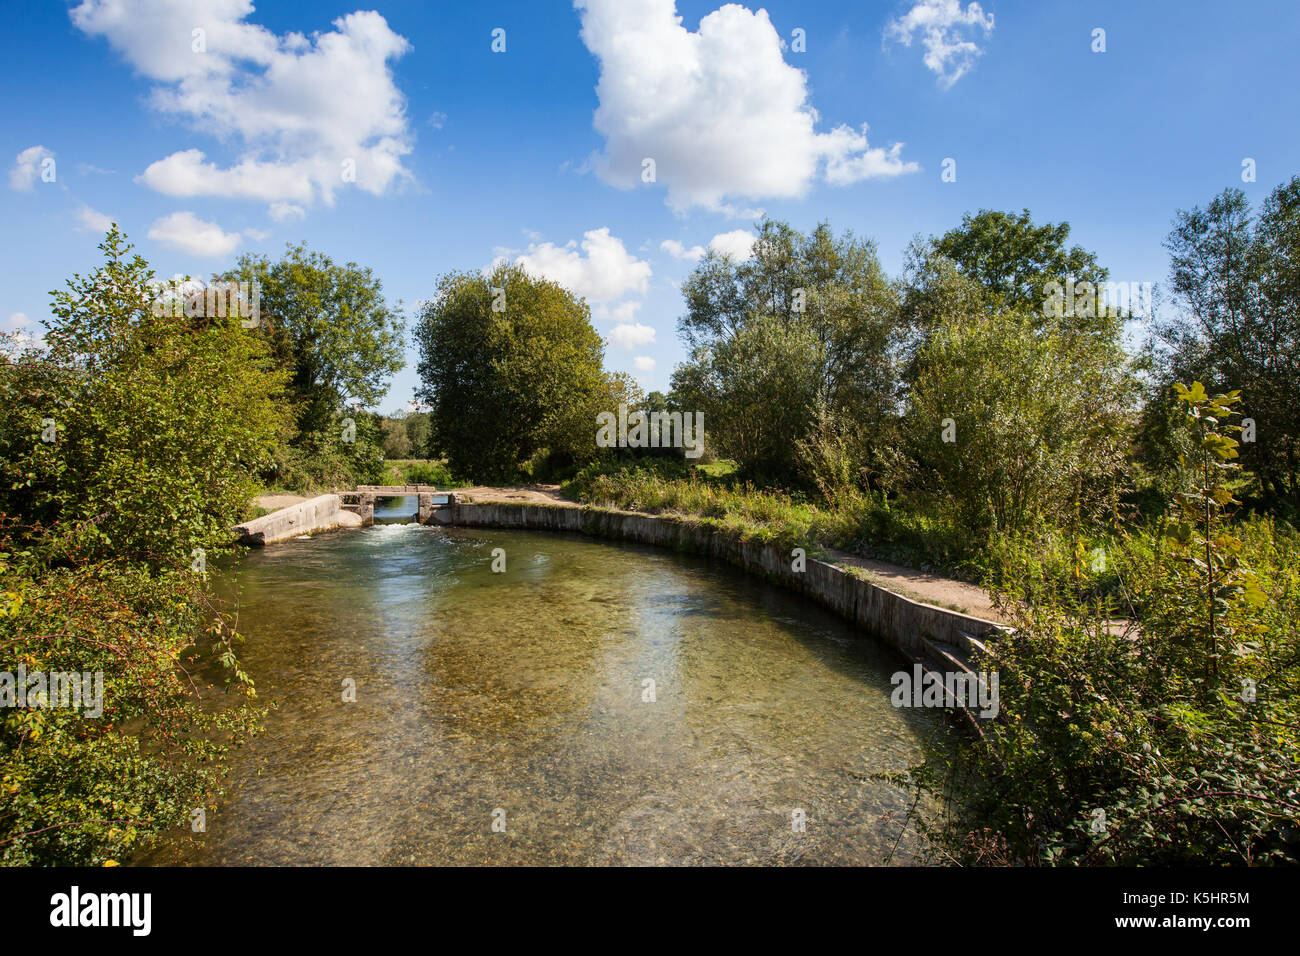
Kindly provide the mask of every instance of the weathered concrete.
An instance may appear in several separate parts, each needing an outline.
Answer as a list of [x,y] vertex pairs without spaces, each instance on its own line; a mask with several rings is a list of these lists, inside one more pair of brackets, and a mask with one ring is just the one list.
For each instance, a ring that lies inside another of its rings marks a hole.
[[434,485],[420,484],[409,484],[405,485],[357,485],[355,491],[359,493],[373,495],[381,497],[399,497],[423,493],[438,494],[438,489]]
[[743,541],[705,522],[682,516],[652,515],[575,505],[489,504],[454,503],[439,516],[441,524],[578,532],[599,537],[639,542],[719,558],[811,597],[902,652],[906,657],[943,671],[952,668],[954,656],[963,664],[973,662],[983,649],[983,639],[1004,629],[999,624],[910,599],[864,580],[835,565],[808,557],[803,571],[795,571],[790,550],[775,545]]
[[240,537],[243,544],[261,546],[289,539],[301,535],[343,527],[361,527],[362,517],[342,509],[339,494],[325,494],[287,507],[236,526],[234,530]]

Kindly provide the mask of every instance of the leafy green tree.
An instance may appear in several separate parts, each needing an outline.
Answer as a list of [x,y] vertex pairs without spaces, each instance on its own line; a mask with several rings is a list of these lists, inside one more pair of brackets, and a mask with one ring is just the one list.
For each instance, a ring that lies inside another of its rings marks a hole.
[[152,271],[114,227],[101,246],[106,262],[87,277],[75,276],[64,290],[53,292],[46,353],[10,356],[0,367],[0,443],[4,443],[6,484],[0,491],[4,511],[49,525],[79,526],[79,546],[97,554],[133,557],[155,565],[189,560],[192,549],[224,545],[256,488],[255,473],[267,465],[288,423],[282,400],[283,377],[274,367],[262,337],[242,327],[239,316],[178,317],[153,307]]
[[[334,447],[339,418],[346,417],[345,409],[375,406],[386,394],[390,377],[404,366],[403,321],[400,309],[388,306],[380,282],[369,269],[355,263],[337,264],[330,257],[301,245],[289,245],[280,261],[272,262],[265,256],[245,255],[220,279],[259,283],[262,328],[279,366],[289,371],[289,388],[298,434],[291,439],[291,446],[312,449],[312,455],[286,455],[286,468],[310,470],[314,457],[324,451],[325,461],[336,464],[353,459],[358,448],[365,448],[360,467],[368,468],[374,446],[363,443],[352,449]],[[315,480],[329,478],[322,470]]]
[[404,419],[412,456],[419,458],[429,457],[430,453],[431,427],[429,413],[420,411],[407,414]]
[[405,421],[401,419],[387,417],[382,420],[383,438],[383,450],[386,458],[405,459],[410,457],[412,447]]
[[288,422],[281,400],[283,382],[260,335],[243,328],[239,317],[155,315],[151,271],[114,227],[101,245],[106,261],[88,277],[76,276],[53,297],[45,350],[8,347],[0,355],[0,441],[4,448],[0,508],[0,641],[5,660],[32,673],[90,674],[93,690],[80,706],[8,706],[0,710],[0,861],[12,864],[99,864],[123,862],[160,832],[188,823],[195,808],[212,807],[219,796],[224,755],[257,729],[262,713],[234,652],[237,637],[207,591],[206,565],[229,537],[256,486],[253,473],[265,464]]
[[1193,487],[1172,503],[1176,518],[1165,536],[1134,527],[1112,554],[1124,587],[1126,623],[1119,627],[1107,608],[1055,600],[1033,580],[1031,555],[1001,570],[998,588],[1016,599],[1033,592],[1033,603],[1010,602],[1018,629],[998,638],[994,665],[1000,677],[1000,712],[978,738],[962,744],[956,759],[973,785],[958,796],[954,848],[973,862],[1064,865],[1293,865],[1300,860],[1300,667],[1300,646],[1293,623],[1300,608],[1300,539],[1285,527],[1259,522],[1245,528],[1233,521],[1231,485],[1238,446],[1227,423],[1239,398],[1229,393],[1210,396],[1198,382],[1176,388],[1178,405],[1193,434]]
[[1125,469],[1128,427],[1128,403],[1135,391],[1121,352],[1080,360],[1079,348],[1095,349],[1096,342],[1080,343],[1076,336],[1039,332],[1030,316],[1014,314],[942,322],[933,332],[917,358],[904,425],[905,446],[911,453],[916,486],[936,499],[950,503],[966,528],[981,531],[1019,528],[1044,517],[1064,526],[1104,512]]
[[821,345],[807,324],[788,322],[774,316],[764,316],[746,323],[735,335],[709,349],[697,349],[692,361],[678,367],[671,378],[674,397],[685,408],[703,412],[708,444],[735,458],[751,475],[777,482],[788,481],[798,473],[800,464],[796,439],[809,434],[816,422],[817,384],[823,363]]
[[1205,207],[1180,212],[1165,244],[1171,255],[1171,283],[1177,309],[1154,329],[1157,369],[1148,421],[1170,416],[1170,383],[1195,379],[1209,383],[1214,389],[1240,391],[1246,416],[1254,421],[1257,433],[1242,443],[1242,463],[1255,474],[1266,502],[1292,510],[1300,510],[1300,176],[1272,190],[1255,217],[1243,192],[1228,188]]
[[517,480],[523,464],[544,450],[556,460],[580,463],[596,456],[596,414],[617,408],[617,381],[603,371],[604,342],[591,324],[589,308],[583,301],[553,282],[531,276],[519,266],[501,265],[490,274],[455,272],[443,275],[433,298],[425,304],[414,331],[420,349],[418,398],[429,406],[433,453],[445,456],[453,473],[479,482]]
[[931,243],[928,251],[954,264],[960,273],[977,284],[987,295],[989,308],[996,311],[1041,311],[1049,282],[1071,280],[1096,284],[1106,281],[1109,272],[1099,264],[1094,253],[1077,246],[1067,247],[1070,228],[1068,223],[1034,225],[1029,209],[1017,215],[987,209],[964,216],[961,225]]
[[[751,257],[741,263],[711,250],[682,286],[687,308],[678,325],[680,336],[691,349],[691,358],[674,377],[674,391],[703,411],[712,442],[750,471],[785,481],[810,482],[810,444],[796,445],[797,439],[833,433],[832,441],[847,441],[855,467],[866,464],[872,442],[879,442],[897,409],[899,380],[894,358],[898,332],[895,289],[884,274],[873,243],[846,233],[837,237],[824,222],[807,237],[783,222],[765,220],[759,225]],[[777,349],[794,364],[783,370],[770,367],[754,351],[759,344]],[[742,399],[758,402],[753,412],[740,409]]]

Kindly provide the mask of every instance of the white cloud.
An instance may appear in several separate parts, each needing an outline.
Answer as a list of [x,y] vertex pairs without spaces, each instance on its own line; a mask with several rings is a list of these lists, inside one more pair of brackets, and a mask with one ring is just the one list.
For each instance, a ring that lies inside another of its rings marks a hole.
[[666,251],[675,258],[690,261],[698,261],[705,253],[705,247],[697,245],[687,249],[679,240],[665,240],[660,243],[660,249]]
[[243,235],[255,241],[264,241],[269,238],[271,234],[269,231],[252,228],[247,228],[243,230]]
[[9,315],[8,320],[11,327],[17,329],[31,324],[32,320],[24,313],[20,312],[14,312]]
[[610,345],[620,348],[632,349],[644,345],[655,342],[656,331],[653,327],[637,323],[623,323],[614,327],[609,336]]
[[868,147],[865,124],[858,130],[842,125],[828,133],[815,131],[818,114],[809,102],[806,75],[784,61],[782,40],[763,9],[755,13],[736,3],[727,4],[701,19],[697,33],[684,28],[672,0],[573,0],[582,15],[582,40],[601,62],[594,128],[605,137],[605,149],[593,161],[597,174],[618,188],[634,188],[642,184],[643,159],[654,159],[656,182],[667,186],[667,202],[678,213],[697,205],[735,215],[753,213],[736,209],[725,200],[802,197],[825,166],[828,181],[839,185],[869,176],[894,176],[920,168],[899,158],[900,143],[888,150]]
[[[622,240],[611,235],[608,226],[585,232],[581,244],[572,240],[562,247],[549,242],[534,243],[512,260],[532,274],[543,276],[596,304],[610,305],[625,294],[633,292],[644,294],[651,271],[650,264],[628,253]],[[509,257],[507,253],[499,256],[494,265]]]
[[726,254],[739,262],[750,258],[755,239],[755,235],[751,230],[740,229],[716,235],[709,241],[709,248],[716,252]]
[[631,300],[622,303],[612,308],[600,305],[593,311],[596,318],[603,320],[610,320],[621,323],[634,323],[635,314],[641,307],[643,302],[635,300]]
[[112,218],[84,204],[78,210],[76,214],[78,221],[78,231],[106,234],[112,226]]
[[273,221],[280,223],[297,221],[305,217],[306,211],[300,206],[290,203],[281,201],[272,203],[269,207],[268,214]]
[[154,221],[147,234],[149,238],[196,256],[219,257],[229,255],[239,244],[241,240],[238,233],[226,233],[218,225],[198,219],[191,211],[180,211]]
[[993,31],[994,15],[985,13],[978,2],[970,2],[963,11],[959,0],[918,0],[907,14],[889,22],[885,29],[885,39],[900,42],[909,47],[916,36],[920,34],[926,52],[922,62],[938,76],[938,84],[948,90],[974,65],[974,61],[983,52],[972,38],[982,29],[986,37]]
[[[103,37],[139,72],[157,83],[148,102],[157,111],[187,119],[196,130],[241,145],[239,161],[224,169],[196,149],[181,150],[149,165],[137,180],[164,194],[180,197],[213,196],[309,204],[318,199],[332,204],[335,191],[350,183],[377,196],[410,174],[401,161],[412,149],[405,99],[394,83],[389,63],[412,48],[377,12],[356,12],[333,20],[333,30],[306,36],[295,31],[281,35],[245,20],[253,11],[251,0],[84,0],[70,12],[73,24],[90,37]],[[194,51],[193,30],[204,29],[204,52]]]
[[634,366],[637,370],[645,372],[653,371],[656,366],[656,362],[654,358],[647,356],[636,356],[633,361]]
[[11,169],[9,175],[10,189],[22,191],[30,191],[33,187],[41,163],[47,159],[52,159],[54,154],[42,145],[34,145],[17,154],[15,158],[15,164]]

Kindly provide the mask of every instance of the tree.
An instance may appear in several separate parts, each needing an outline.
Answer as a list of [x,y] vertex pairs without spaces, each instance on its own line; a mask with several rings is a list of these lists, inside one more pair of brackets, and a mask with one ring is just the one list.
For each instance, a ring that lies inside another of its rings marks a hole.
[[410,457],[411,451],[411,444],[408,434],[406,424],[401,418],[387,418],[382,419],[383,441],[383,451],[386,458],[395,459],[404,459]]
[[270,462],[274,448],[289,423],[281,401],[284,376],[275,370],[263,338],[241,326],[239,316],[177,316],[154,306],[153,272],[114,226],[101,246],[107,261],[87,277],[75,275],[64,290],[53,292],[46,353],[10,356],[0,364],[0,435],[8,481],[0,493],[0,510],[49,525],[80,526],[79,545],[97,554],[127,555],[153,564],[190,560],[191,550],[225,544],[256,488],[255,473]]
[[602,370],[604,344],[591,323],[588,305],[556,283],[532,276],[518,266],[501,265],[489,275],[456,271],[441,277],[435,296],[424,305],[415,332],[420,351],[418,398],[430,407],[431,445],[436,454],[445,455],[453,473],[477,481],[515,481],[524,463],[542,451],[550,452],[553,461],[583,462],[596,456],[596,414],[617,409],[616,381]]
[[806,324],[785,322],[775,316],[764,316],[747,323],[737,334],[711,349],[698,349],[692,361],[677,367],[671,380],[674,397],[685,407],[703,412],[709,444],[726,451],[753,475],[775,481],[789,480],[799,472],[796,439],[807,435],[815,425],[817,402],[816,386],[823,363],[820,344]]
[[1109,272],[1099,264],[1094,253],[1077,246],[1066,248],[1071,226],[1067,223],[1034,225],[1029,210],[1025,209],[1018,215],[989,210],[963,216],[962,224],[931,243],[931,252],[955,264],[960,273],[975,282],[987,293],[989,305],[993,310],[1034,311],[1041,309],[1049,282],[1072,280],[1097,284],[1106,281]]
[[935,498],[950,503],[962,525],[974,531],[1018,529],[1043,516],[1065,525],[1102,511],[1123,471],[1127,441],[1127,405],[1133,389],[1120,353],[1080,362],[1076,338],[1057,332],[1042,334],[1027,315],[1010,314],[948,321],[936,328],[917,357],[905,421],[905,446],[911,454],[916,485]]
[[[715,445],[751,471],[783,480],[811,483],[810,465],[794,442],[835,422],[836,435],[850,438],[856,465],[865,464],[871,441],[878,441],[897,408],[899,382],[893,356],[897,341],[896,295],[879,262],[874,244],[845,233],[837,238],[825,222],[806,237],[784,222],[765,220],[759,226],[751,258],[740,263],[711,250],[682,286],[687,308],[678,325],[680,336],[692,350],[692,358],[674,374],[674,391],[703,411]],[[775,348],[791,364],[780,369],[758,353],[760,348]],[[739,410],[741,400],[754,402],[753,413]]]
[[1175,313],[1155,327],[1153,342],[1158,367],[1148,418],[1168,418],[1174,381],[1200,380],[1215,390],[1241,392],[1245,416],[1255,421],[1257,435],[1242,438],[1242,463],[1255,474],[1267,502],[1292,509],[1300,508],[1300,176],[1272,190],[1255,218],[1242,191],[1228,188],[1203,208],[1179,212],[1165,244],[1171,255],[1171,284],[1175,298]]
[[262,337],[242,327],[238,316],[176,315],[153,307],[152,271],[114,226],[101,246],[106,262],[87,277],[76,276],[53,295],[46,350],[7,347],[0,356],[0,436],[4,481],[0,488],[0,644],[7,658],[49,681],[47,703],[55,703],[52,674],[77,676],[79,707],[25,702],[0,710],[0,861],[9,864],[93,865],[124,861],[152,836],[189,822],[194,808],[211,807],[219,795],[224,754],[254,732],[263,712],[252,704],[254,686],[234,655],[235,633],[208,593],[206,569],[255,490],[254,474],[267,460],[289,418],[280,402],[284,376],[275,369]]
[[257,282],[260,286],[262,326],[278,363],[290,372],[289,390],[297,413],[297,425],[301,433],[321,433],[332,429],[334,415],[347,406],[374,406],[387,392],[389,377],[403,367],[403,324],[400,309],[391,309],[382,295],[382,286],[371,270],[350,262],[340,266],[320,252],[309,252],[305,244],[287,246],[284,256],[274,264],[266,256],[243,255],[232,270],[219,278],[227,280]]

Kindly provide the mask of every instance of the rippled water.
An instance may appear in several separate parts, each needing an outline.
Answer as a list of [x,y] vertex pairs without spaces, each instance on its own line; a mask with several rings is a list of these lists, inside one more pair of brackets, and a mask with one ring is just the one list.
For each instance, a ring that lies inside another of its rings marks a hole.
[[[262,698],[277,701],[265,734],[234,756],[228,799],[208,813],[206,834],[178,834],[141,862],[206,864],[510,864],[884,863],[902,834],[893,862],[915,862],[921,844],[901,827],[912,794],[872,777],[916,762],[922,736],[944,733],[941,716],[892,708],[888,675],[901,667],[895,656],[812,603],[722,566],[661,550],[550,534],[389,524],[301,539],[245,554],[237,566],[243,657]],[[506,572],[490,571],[494,548],[505,549]],[[347,679],[355,681],[356,702],[342,701]],[[807,829],[796,833],[791,814],[802,809]]]

